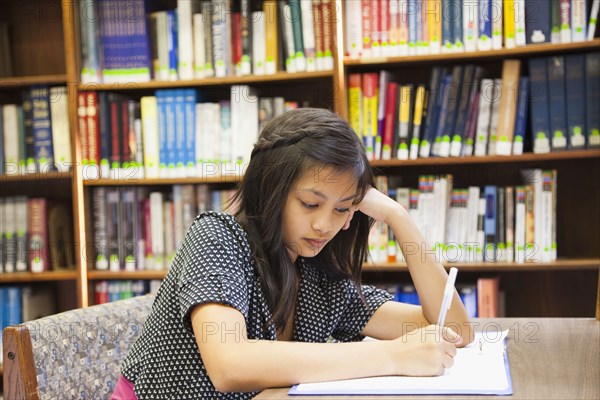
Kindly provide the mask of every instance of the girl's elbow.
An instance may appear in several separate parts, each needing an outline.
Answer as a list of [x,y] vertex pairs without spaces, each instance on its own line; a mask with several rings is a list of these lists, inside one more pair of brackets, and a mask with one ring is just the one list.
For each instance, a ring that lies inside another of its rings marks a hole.
[[247,376],[241,373],[244,368],[234,363],[229,363],[225,361],[216,361],[218,365],[206,366],[208,376],[216,390],[223,393],[232,392],[244,392],[248,391],[248,385]]

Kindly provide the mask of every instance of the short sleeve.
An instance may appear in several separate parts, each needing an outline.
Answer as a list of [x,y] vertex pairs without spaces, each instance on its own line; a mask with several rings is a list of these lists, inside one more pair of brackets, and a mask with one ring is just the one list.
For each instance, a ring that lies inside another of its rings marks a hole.
[[356,286],[349,281],[347,287],[348,303],[339,322],[332,334],[333,338],[339,341],[346,342],[359,341],[365,338],[360,333],[367,324],[377,309],[385,302],[392,300],[392,296],[386,291],[369,286],[363,285],[362,290],[364,297],[364,303],[359,295]]
[[216,303],[225,305],[235,308],[247,318],[249,305],[247,286],[245,276],[245,264],[248,258],[244,256],[244,249],[234,231],[234,227],[224,220],[216,216],[202,215],[190,227],[174,261],[183,263],[182,270],[179,280],[179,297],[180,309],[184,325],[188,330],[192,331],[190,315],[193,308],[197,305],[208,303]]

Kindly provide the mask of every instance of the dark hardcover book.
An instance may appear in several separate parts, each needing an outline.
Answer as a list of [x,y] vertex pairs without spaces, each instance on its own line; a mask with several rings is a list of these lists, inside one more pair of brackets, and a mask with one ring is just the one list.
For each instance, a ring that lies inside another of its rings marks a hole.
[[52,136],[51,119],[49,91],[48,87],[42,86],[33,86],[30,90],[33,107],[33,124],[34,140],[35,156],[41,172],[47,172],[55,169],[54,162],[54,156]]
[[107,188],[106,196],[107,200],[107,237],[109,256],[109,270],[114,271],[121,271],[120,248],[120,244],[122,240],[119,227],[119,219],[121,218],[120,205],[120,197],[118,188]]
[[[586,93],[585,70],[585,54],[570,54],[565,56],[566,101],[567,107],[567,127],[571,148],[578,149],[586,147]],[[595,113],[599,110],[591,110]]]
[[30,271],[36,273],[44,272],[50,270],[50,263],[48,251],[48,227],[47,200],[44,198],[32,198],[28,200],[28,221],[29,243],[28,259]]
[[569,147],[568,138],[566,109],[567,109],[566,101],[565,72],[565,61],[563,56],[552,56],[547,58],[548,66],[548,80],[550,127],[551,142],[552,150],[565,150]]
[[547,63],[545,56],[540,58],[533,58],[529,60],[530,91],[531,129],[533,145],[533,149],[535,153],[545,153],[550,151],[550,144],[549,140],[550,136],[549,109],[548,94],[549,92],[547,74],[548,76]]
[[528,0],[525,4],[526,43],[530,44],[551,43],[551,9],[548,0]]
[[73,223],[70,208],[62,203],[54,202],[49,205],[48,214],[48,237],[50,262],[52,270],[71,269],[75,267],[74,253],[73,228]]
[[586,113],[587,145],[591,148],[596,148],[600,147],[600,113],[596,110],[600,110],[600,52],[586,53],[586,105],[587,103]]
[[23,93],[23,100],[22,104],[25,145],[25,156],[26,172],[35,172],[37,168],[35,160],[35,142],[33,126],[33,104],[31,98],[31,94],[29,90],[25,90]]
[[94,267],[98,270],[108,270],[109,266],[108,232],[107,190],[107,187],[99,187],[93,188],[92,197],[92,203],[94,220],[93,224],[94,232],[95,260]]

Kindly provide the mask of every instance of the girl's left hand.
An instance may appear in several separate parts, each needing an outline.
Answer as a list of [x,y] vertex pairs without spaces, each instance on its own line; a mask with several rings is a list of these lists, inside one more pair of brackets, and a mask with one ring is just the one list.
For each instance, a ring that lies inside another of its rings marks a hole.
[[387,222],[389,214],[403,208],[398,203],[389,197],[372,187],[370,187],[361,202],[351,208],[348,218],[342,229],[348,229],[350,223],[355,211],[358,210],[377,221]]

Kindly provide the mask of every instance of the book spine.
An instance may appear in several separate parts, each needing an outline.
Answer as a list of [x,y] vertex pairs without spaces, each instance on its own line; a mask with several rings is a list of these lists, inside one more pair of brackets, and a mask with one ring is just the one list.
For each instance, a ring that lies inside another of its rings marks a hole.
[[465,51],[469,52],[476,51],[477,49],[479,34],[478,22],[479,18],[478,0],[463,0],[463,38]]
[[571,7],[571,19],[572,27],[571,36],[573,42],[580,42],[585,41],[587,37],[586,30],[586,0],[572,0]]
[[206,63],[205,56],[206,55],[204,34],[205,30],[204,25],[204,15],[200,13],[195,13],[193,16],[193,34],[194,56],[194,78],[199,79],[204,78],[205,74],[205,67]]
[[392,148],[394,139],[393,137],[397,120],[396,115],[398,95],[397,97],[398,84],[394,82],[388,82],[386,89],[386,99],[384,123],[382,143],[382,153],[381,158],[384,160],[389,160],[392,156]]
[[551,146],[552,150],[565,150],[568,148],[567,123],[565,89],[565,62],[563,56],[552,56],[547,58],[548,67],[548,85],[550,121],[550,126]]
[[215,75],[217,77],[224,77],[232,74],[229,67],[230,61],[230,43],[227,42],[230,30],[228,23],[227,13],[225,12],[226,2],[225,0],[213,0],[213,3],[215,10],[212,15],[213,52]]
[[193,31],[192,27],[193,5],[194,1],[189,1],[177,0],[178,20],[177,18],[178,30],[178,74],[181,80],[188,80],[194,78],[194,53],[189,50],[193,48]]
[[[359,1],[353,1],[344,3],[344,20],[346,28],[346,43],[345,41],[346,56],[353,58],[361,57],[363,45],[362,36],[363,24],[361,12],[362,3]],[[320,0],[313,0],[313,9],[315,13],[315,35],[317,38],[317,43],[319,43],[318,34],[319,30],[321,33],[320,37],[322,41],[322,29],[317,27],[317,22],[322,23],[322,12]],[[324,48],[322,44],[320,48]],[[324,57],[322,53],[320,57]]]
[[323,41],[324,63],[324,70],[332,70],[334,67],[333,57],[334,43],[334,37],[333,24],[337,15],[335,9],[335,4],[330,0],[321,0],[321,4],[323,23]]
[[551,11],[547,0],[527,0],[525,3],[525,16],[526,38],[526,43],[528,44],[551,43]]
[[87,110],[86,115],[87,119],[88,147],[89,145],[88,154],[88,164],[92,170],[97,170],[100,162],[100,151],[99,142],[100,144],[99,119],[97,93],[94,91],[88,91],[86,97],[86,102]]
[[586,92],[586,103],[587,107],[586,112],[587,144],[589,148],[596,148],[600,147],[600,113],[594,111],[600,109],[600,52],[586,53],[586,76],[585,80]]
[[363,130],[363,137],[365,141],[365,145],[368,159],[373,160],[375,157],[375,139],[377,135],[377,86],[378,78],[377,73],[364,73],[363,76]]
[[593,0],[593,4],[592,4],[589,16],[589,21],[587,29],[587,40],[589,41],[593,40],[595,33],[597,20],[600,8],[600,0]]
[[120,217],[119,215],[120,242],[119,257],[124,265],[124,271],[135,271],[137,264],[136,256],[137,250],[136,234],[137,220],[137,208],[136,189],[133,187],[127,187],[120,190]]
[[551,14],[550,19],[551,17],[551,36],[550,43],[557,44],[561,42],[561,11],[560,0],[550,0]]
[[110,177],[111,145],[111,124],[109,96],[106,92],[99,92],[97,95],[97,103],[98,123],[97,128],[99,131],[100,157],[100,177],[106,179]]
[[241,76],[241,66],[243,51],[242,53],[241,32],[241,14],[239,11],[235,11],[231,16],[231,52],[233,71],[236,76]]
[[[304,48],[304,52],[306,60],[306,71],[317,71],[316,56],[316,46],[314,22],[312,7],[312,0],[300,0],[301,16],[302,35]],[[276,10],[276,5],[274,5],[272,9]],[[278,43],[275,39],[274,44]],[[276,37],[276,28],[274,32]]]
[[512,155],[519,155],[523,154],[523,148],[527,123],[530,87],[530,81],[529,77],[524,76],[520,78],[518,99],[513,141],[512,148]]
[[[81,147],[81,155],[84,171],[89,164],[89,140],[88,131],[87,108],[87,92],[78,92],[78,123]],[[87,176],[84,174],[84,178]]]
[[184,89],[174,89],[174,108],[175,130],[175,175],[178,177],[185,177],[186,173],[187,146],[186,142],[185,97]]
[[569,43],[572,41],[571,28],[571,0],[560,0],[560,43]]
[[401,85],[397,108],[399,108],[398,123],[398,139],[396,147],[396,155],[398,159],[405,160],[409,159],[409,141],[411,120],[410,119],[411,103],[413,96],[413,85]]
[[515,0],[504,0],[503,9],[504,37],[504,43],[506,48],[512,48],[516,47],[516,39],[515,28],[516,17]]
[[72,163],[71,150],[70,131],[68,115],[68,108],[67,89],[63,85],[62,87],[54,87],[50,88],[50,101],[52,119],[53,145],[56,165],[58,170],[64,172],[68,171]]
[[485,234],[485,242],[484,261],[489,262],[493,262],[497,260],[496,256],[497,254],[497,221],[496,223],[497,215],[497,190],[496,186],[488,185],[484,187],[484,194],[486,203],[485,210],[484,230]]
[[119,96],[113,93],[109,93],[110,114],[111,128],[111,173],[118,175],[118,172],[121,167],[121,150],[120,152],[121,125],[120,118],[121,120],[120,100]]
[[178,79],[178,70],[177,72],[178,64],[178,36],[177,23],[178,15],[177,10],[167,10],[167,26],[168,70],[168,80],[173,81]]
[[586,92],[585,71],[586,63],[584,54],[570,54],[565,56],[566,101],[567,107],[567,121],[568,137],[570,141],[571,148],[579,149],[587,146],[585,133],[586,131]]
[[43,198],[32,198],[28,200],[28,221],[29,243],[28,260],[30,272],[37,273],[48,271],[50,267],[50,262],[48,254],[48,241],[47,212],[47,200]]
[[[35,154],[33,124],[33,107],[30,90],[22,90],[23,100],[22,104],[23,114],[23,119],[25,155],[25,168],[27,173],[35,173],[37,169],[35,158]],[[0,161],[0,174],[4,166],[2,161]],[[3,135],[0,133],[0,145],[2,145]],[[3,123],[0,119],[0,130],[2,127]],[[2,159],[3,154],[0,157]]]
[[360,138],[362,138],[363,129],[362,118],[362,77],[360,73],[350,73],[348,81],[349,82],[348,89],[348,113],[350,125]]
[[496,144],[496,154],[501,155],[510,155],[512,151],[512,144],[514,136],[514,129],[516,116],[519,87],[518,89],[521,64],[520,60],[504,60],[502,71],[502,82],[501,86],[502,94],[499,105],[499,111]]
[[264,75],[266,72],[266,32],[265,15],[263,11],[256,11],[252,13],[252,49],[253,53],[252,57],[253,61],[253,66],[252,70],[254,75]]
[[[15,272],[26,272],[28,268],[28,260],[27,247],[29,234],[28,233],[28,208],[27,197],[23,196],[17,196],[15,199],[15,213],[16,217],[15,221],[16,233],[16,251]],[[1,244],[1,237],[0,242]]]
[[490,0],[491,2],[492,12],[491,16],[492,20],[492,49],[497,50],[502,49],[503,40],[503,0]]
[[418,159],[419,145],[421,138],[421,129],[423,121],[423,117],[426,113],[427,99],[427,93],[424,85],[419,85],[416,90],[414,107],[413,118],[413,124],[412,135],[410,143],[409,158],[412,159]]
[[159,177],[159,151],[158,122],[157,97],[153,96],[145,96],[141,98],[141,115],[142,121],[143,147],[145,174],[146,178],[155,178]]
[[93,188],[92,197],[94,221],[93,223],[94,227],[95,261],[95,269],[100,270],[108,270],[109,266],[108,231],[107,198],[106,188],[104,187]]
[[18,131],[18,120],[17,116],[18,112],[18,106],[13,104],[12,104],[2,106],[3,122],[3,145],[4,149],[0,149],[3,150],[4,162],[4,172],[8,175],[15,175],[19,174],[19,142],[17,133]]
[[241,40],[242,54],[240,70],[242,75],[249,75],[252,71],[252,36],[253,38],[252,25],[250,18],[252,17],[251,0],[241,0],[240,10],[241,14],[240,28],[241,30]]
[[196,161],[195,146],[195,129],[196,123],[195,119],[196,117],[195,108],[197,95],[195,89],[185,89],[183,95],[184,97],[183,102],[184,112],[185,146],[185,154],[184,158],[185,162],[185,176],[194,176],[196,168],[195,161]]
[[109,260],[109,271],[121,271],[120,244],[123,241],[119,227],[119,220],[121,216],[120,209],[120,196],[118,188],[107,188],[106,194],[107,214],[107,236]]
[[534,153],[546,153],[550,151],[550,139],[549,112],[548,95],[549,91],[548,86],[548,76],[547,63],[545,58],[533,58],[529,60],[529,70],[531,91],[530,96],[531,120],[531,128],[533,140],[533,149]]
[[205,44],[204,42],[205,55],[204,59],[206,63],[204,67],[204,77],[212,77],[215,75],[215,71],[213,49],[213,29],[212,25],[213,21],[213,14],[214,12],[212,4],[208,1],[204,1],[201,6],[201,10],[203,18],[204,24],[204,36]]
[[492,0],[480,0],[479,5],[479,9],[478,22],[479,26],[478,33],[478,50],[492,50]]
[[31,88],[31,94],[33,106],[33,118],[34,144],[37,164],[38,163],[40,172],[46,172],[54,169],[54,152],[52,142],[51,115],[49,100],[49,91],[47,87],[39,86]]

